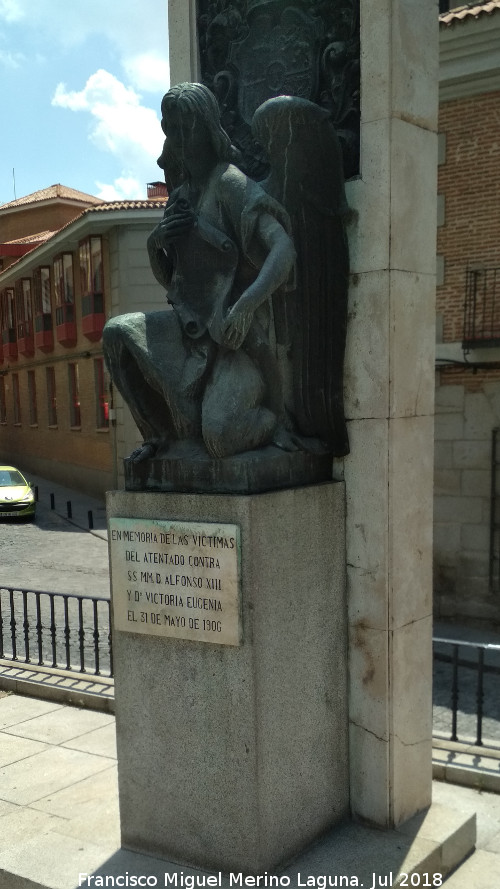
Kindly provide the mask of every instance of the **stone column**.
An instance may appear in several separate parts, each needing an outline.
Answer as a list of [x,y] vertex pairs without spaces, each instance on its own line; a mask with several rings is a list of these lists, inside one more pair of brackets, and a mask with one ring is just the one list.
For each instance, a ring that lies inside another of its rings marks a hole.
[[347,564],[350,640],[350,720],[351,806],[355,815],[384,826],[397,825],[431,802],[432,554],[432,494],[436,217],[438,19],[434,0],[361,0],[361,169],[359,179],[348,183],[347,196],[355,215],[350,231],[352,279],[346,365],[346,391],[351,453],[337,469],[347,484]]
[[[352,277],[346,367],[346,399],[352,453],[335,467],[335,476],[345,478],[347,494],[347,559],[350,637],[350,721],[351,803],[353,814],[384,827],[399,824],[431,802],[431,676],[432,588],[431,584],[434,345],[438,50],[438,15],[435,0],[361,0],[361,169],[359,178],[347,184],[347,197],[353,213],[350,235]],[[198,77],[194,22],[195,0],[169,0],[171,83]]]

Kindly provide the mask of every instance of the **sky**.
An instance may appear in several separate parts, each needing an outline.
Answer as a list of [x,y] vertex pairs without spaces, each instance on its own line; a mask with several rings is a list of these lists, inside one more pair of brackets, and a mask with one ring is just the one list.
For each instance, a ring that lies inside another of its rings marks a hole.
[[167,0],[0,0],[0,84],[1,90],[0,159],[0,205],[58,183],[109,200],[146,198],[146,183],[163,178],[156,162],[163,144],[159,113],[161,99],[169,86]]

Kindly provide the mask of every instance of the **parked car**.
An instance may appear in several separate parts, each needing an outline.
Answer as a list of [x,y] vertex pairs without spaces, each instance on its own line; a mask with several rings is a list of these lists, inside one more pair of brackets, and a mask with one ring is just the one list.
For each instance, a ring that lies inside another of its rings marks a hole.
[[0,518],[11,517],[33,519],[35,516],[36,506],[34,493],[30,484],[19,470],[13,466],[5,465],[0,465]]

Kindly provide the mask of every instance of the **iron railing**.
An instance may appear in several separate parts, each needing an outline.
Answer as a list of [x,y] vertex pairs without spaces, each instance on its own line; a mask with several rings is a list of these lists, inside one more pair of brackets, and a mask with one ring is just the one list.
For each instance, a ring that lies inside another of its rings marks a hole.
[[433,709],[433,737],[493,748],[500,748],[500,645],[464,641],[434,637],[433,642],[433,674],[434,680]]
[[489,584],[490,592],[497,594],[500,590],[500,429],[497,427],[492,430],[491,463],[490,492],[490,529],[489,552]]
[[113,662],[110,601],[102,597],[30,590],[21,588],[0,587],[0,658],[15,662],[22,662],[50,668],[96,675],[113,676]]
[[466,269],[465,299],[464,306],[464,321],[462,345],[465,350],[481,347],[500,347],[500,268]]

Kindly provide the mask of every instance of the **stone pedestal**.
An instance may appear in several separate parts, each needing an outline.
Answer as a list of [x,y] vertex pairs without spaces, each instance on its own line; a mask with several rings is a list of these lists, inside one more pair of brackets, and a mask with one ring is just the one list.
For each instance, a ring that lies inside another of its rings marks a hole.
[[[359,176],[346,183],[347,201],[352,211],[348,234],[351,263],[351,282],[345,368],[345,402],[351,452],[345,461],[337,461],[334,474],[346,482],[346,547],[349,648],[350,794],[353,815],[386,828],[400,824],[431,803],[432,558],[433,416],[435,317],[437,123],[438,71],[438,19],[435,0],[360,0],[361,78],[361,147]],[[195,22],[196,0],[169,0],[169,32],[171,84],[200,77]]]
[[[110,525],[115,517],[196,523],[232,524],[239,528],[241,555],[241,644],[224,645],[115,630],[114,635],[117,731],[122,842],[126,848],[222,871],[260,873],[292,857],[327,829],[348,815],[347,669],[345,595],[344,487],[338,482],[249,496],[114,492],[107,496]],[[111,551],[113,611],[121,613],[128,592],[114,582],[119,573]]]

